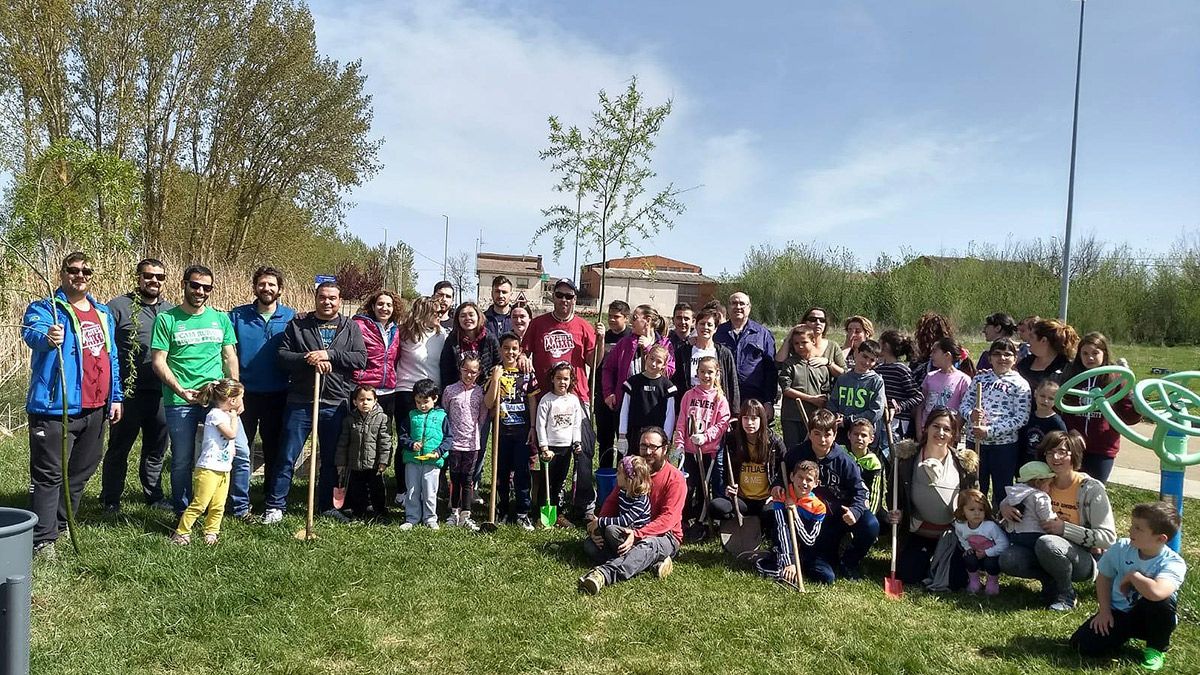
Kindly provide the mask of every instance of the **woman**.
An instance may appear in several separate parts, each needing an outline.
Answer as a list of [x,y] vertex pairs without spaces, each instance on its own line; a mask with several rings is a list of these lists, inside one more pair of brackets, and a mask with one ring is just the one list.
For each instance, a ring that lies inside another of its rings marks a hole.
[[652,346],[662,345],[668,353],[665,374],[669,379],[675,372],[675,357],[669,337],[666,333],[666,321],[651,305],[640,305],[631,312],[631,333],[620,339],[603,362],[601,373],[601,388],[605,405],[612,411],[620,411],[623,400],[623,385],[628,378],[641,372],[643,357]]
[[441,353],[440,364],[441,382],[445,385],[459,380],[459,360],[464,352],[476,352],[480,359],[480,384],[486,383],[485,378],[490,376],[493,367],[500,363],[498,339],[487,331],[484,321],[483,313],[474,301],[465,301],[458,306],[454,313],[453,329],[446,340]]
[[[396,371],[396,391],[394,410],[397,427],[407,430],[409,413],[416,408],[413,392],[414,384],[428,378],[441,387],[440,361],[447,335],[440,323],[440,301],[429,297],[421,297],[413,301],[407,315],[400,323],[397,330],[398,360]],[[394,452],[397,488],[396,503],[403,504],[405,487],[403,453]]]
[[[927,375],[935,370],[930,360],[930,354],[933,347],[938,341],[946,337],[955,338],[955,330],[953,325],[945,316],[932,312],[925,312],[918,321],[915,336],[917,347],[917,361],[911,368],[914,383],[919,389]],[[976,373],[974,362],[970,358],[968,350],[959,341],[959,355],[954,366],[973,379]]]
[[844,360],[847,364],[847,368],[852,368],[854,360],[853,356],[856,349],[863,341],[874,337],[874,327],[872,322],[866,317],[859,315],[855,315],[846,319],[843,325],[847,336],[845,346],[842,351]]
[[737,423],[732,425],[726,439],[727,453],[731,463],[733,483],[727,486],[724,494],[712,499],[711,508],[719,521],[735,517],[733,499],[737,499],[737,508],[743,516],[756,515],[760,517],[762,532],[770,538],[775,536],[774,509],[764,508],[769,503],[770,489],[786,453],[783,440],[769,428],[769,418],[765,406],[754,398],[742,403]]
[[[898,472],[898,503],[901,509],[888,512],[887,522],[898,525],[903,538],[897,560],[897,577],[905,583],[919,584],[928,576],[932,557],[941,537],[952,528],[958,495],[962,489],[978,488],[978,457],[973,451],[955,449],[962,422],[958,414],[946,407],[937,407],[927,416],[918,441],[903,441],[897,444]],[[963,588],[967,582],[967,575],[960,556],[955,555],[950,558],[950,589]]]
[[[1020,546],[1012,546],[999,556],[1003,574],[1041,580],[1043,598],[1054,611],[1069,611],[1075,607],[1075,592],[1071,582],[1092,580],[1095,572],[1097,557],[1117,540],[1113,512],[1104,486],[1101,482],[1079,471],[1085,451],[1085,441],[1078,432],[1051,431],[1042,441],[1039,450],[1055,475],[1048,492],[1058,518],[1041,522],[1044,533],[1032,549]],[[1019,510],[1003,502],[1000,506],[1000,516],[1013,522],[1020,522],[1022,515]]]
[[[1004,338],[1014,339],[1017,331],[1017,324],[1013,317],[1005,313],[998,312],[987,316],[982,331],[986,341],[989,345],[998,340]],[[979,371],[991,369],[988,350],[983,350],[977,362],[975,370]],[[1023,346],[1019,350],[1017,356],[1018,361],[1028,355],[1028,348]]]
[[[1083,472],[1105,484],[1110,476],[1115,459],[1120,449],[1121,436],[1100,412],[1081,415],[1063,413],[1062,418],[1068,429],[1079,432],[1085,439],[1085,450],[1081,467]],[[1102,333],[1092,332],[1082,337],[1075,361],[1063,375],[1064,381],[1088,370],[1112,364],[1108,340]],[[1134,407],[1130,392],[1112,404],[1115,413],[1125,424],[1132,425],[1142,420]],[[1115,374],[1088,378],[1077,388],[1087,390],[1097,387],[1103,388],[1116,379]],[[1082,405],[1078,396],[1064,396],[1064,402],[1069,405]]]
[[375,387],[377,402],[387,417],[389,426],[393,423],[395,415],[395,404],[397,384],[397,363],[399,355],[398,327],[394,319],[396,314],[398,297],[389,291],[381,290],[371,295],[364,303],[353,318],[360,328],[367,350],[367,368],[354,373],[353,378],[356,384]]
[[511,308],[509,317],[512,325],[512,331],[519,338],[523,340],[524,335],[529,326],[532,316],[527,305],[523,303],[517,303]]
[[[813,349],[814,359],[825,359],[825,364],[814,363],[814,365],[827,365],[830,373],[831,379],[835,379],[847,370],[847,364],[844,353],[836,342],[828,339],[826,335],[828,328],[828,320],[826,311],[819,307],[812,307],[805,314],[801,323],[811,325],[816,335]],[[790,339],[776,354],[777,365],[786,362],[791,355]]]
[[696,375],[696,370],[700,359],[706,356],[713,356],[717,358],[721,372],[721,386],[731,410],[740,410],[740,395],[736,368],[731,351],[723,345],[716,343],[713,338],[719,323],[719,312],[714,309],[702,309],[696,318],[695,330],[696,334],[690,341],[681,345],[674,354],[675,371],[671,378],[681,396],[699,382]]
[[1056,319],[1040,321],[1033,325],[1030,334],[1030,354],[1018,362],[1016,368],[1018,372],[1029,384],[1031,391],[1035,391],[1044,379],[1051,378],[1061,383],[1065,381],[1064,373],[1074,357],[1080,338],[1073,327]]

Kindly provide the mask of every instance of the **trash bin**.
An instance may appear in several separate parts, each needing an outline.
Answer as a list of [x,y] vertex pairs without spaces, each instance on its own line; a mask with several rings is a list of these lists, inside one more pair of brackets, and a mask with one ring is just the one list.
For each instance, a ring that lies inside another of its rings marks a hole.
[[596,470],[595,474],[597,485],[597,512],[606,500],[608,496],[616,486],[617,474],[616,468],[607,467]]
[[31,600],[31,566],[33,529],[37,522],[37,516],[31,512],[19,509],[0,507],[0,673],[29,673],[30,616]]

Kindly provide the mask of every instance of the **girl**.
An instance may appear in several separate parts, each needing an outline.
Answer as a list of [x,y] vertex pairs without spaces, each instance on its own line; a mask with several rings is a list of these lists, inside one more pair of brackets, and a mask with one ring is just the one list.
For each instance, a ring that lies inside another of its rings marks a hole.
[[358,325],[363,336],[367,352],[367,368],[353,373],[354,384],[372,387],[376,394],[376,402],[387,418],[388,428],[392,425],[396,413],[397,367],[400,345],[397,339],[398,326],[394,318],[402,308],[402,299],[385,289],[371,295],[353,318]]
[[842,352],[848,369],[853,368],[854,354],[859,344],[868,339],[874,338],[874,327],[872,322],[866,317],[859,315],[855,315],[846,319],[844,326],[846,334],[846,342]]
[[897,437],[911,438],[914,434],[913,412],[922,404],[923,396],[919,387],[915,384],[908,364],[898,361],[903,357],[911,362],[914,346],[911,337],[896,330],[887,330],[880,337],[881,352],[880,361],[874,368],[884,380],[888,407],[893,411],[893,429]]
[[[584,419],[580,401],[573,391],[573,368],[568,362],[561,362],[552,366],[546,377],[552,390],[542,397],[537,407],[535,430],[543,470],[549,470],[549,487],[551,496],[560,494],[573,456],[582,453],[582,426]],[[541,494],[535,503],[539,505],[545,504],[546,496]],[[565,519],[560,518],[562,526],[567,526]],[[536,484],[544,486],[544,479]]]
[[621,461],[617,476],[617,486],[619,490],[618,503],[618,515],[611,517],[596,517],[597,526],[603,530],[611,527],[617,528],[619,532],[605,533],[607,540],[620,541],[624,539],[624,531],[640,529],[649,523],[651,515],[649,496],[651,485],[650,481],[651,477],[649,465],[641,456],[626,456]]
[[699,384],[689,390],[683,397],[673,437],[676,452],[684,455],[684,470],[688,475],[689,489],[693,495],[688,508],[685,512],[685,518],[693,518],[699,515],[703,498],[702,481],[710,479],[717,486],[723,486],[724,482],[719,475],[710,475],[709,470],[716,461],[721,442],[729,426],[730,408],[720,386],[720,373],[717,358],[708,356],[701,359],[697,369]]
[[731,350],[724,345],[717,343],[714,338],[717,327],[721,323],[719,311],[705,307],[696,317],[694,328],[695,336],[677,349],[674,356],[676,367],[675,373],[672,379],[680,396],[698,383],[697,370],[700,359],[709,356],[715,356],[720,364],[722,390],[731,407],[737,406],[740,399],[736,367]]
[[472,531],[478,531],[478,527],[471,518],[470,511],[474,496],[473,472],[481,441],[481,427],[486,420],[487,410],[483,403],[484,397],[484,388],[476,385],[481,366],[479,354],[469,351],[462,354],[459,364],[460,380],[447,387],[443,394],[443,406],[447,413],[453,439],[448,465],[450,480],[450,502],[451,514],[446,524],[462,526]]
[[764,405],[755,399],[750,399],[742,403],[736,425],[732,425],[727,440],[727,456],[731,464],[733,483],[727,486],[724,494],[713,499],[711,507],[717,519],[722,520],[734,517],[734,499],[742,515],[759,515],[763,534],[774,537],[774,509],[765,508],[770,496],[770,487],[774,482],[778,468],[785,456],[786,450],[783,439],[769,428],[769,419]]
[[222,379],[205,384],[198,393],[198,401],[202,406],[214,405],[206,415],[201,445],[194,464],[192,501],[182,515],[172,539],[175,544],[189,545],[191,528],[202,513],[207,512],[204,524],[205,543],[211,545],[217,543],[226,502],[239,422],[238,416],[242,410],[243,384],[231,379]]
[[[829,368],[831,379],[834,379],[845,371],[848,367],[842,351],[837,343],[827,338],[828,320],[826,311],[819,307],[812,307],[806,313],[801,323],[809,325],[815,332],[812,354],[813,359],[825,359],[825,364]],[[783,350],[777,351],[776,356],[777,363],[784,363],[791,355],[791,347],[790,342],[785,344]]]
[[1064,374],[1075,354],[1080,338],[1073,327],[1060,321],[1051,319],[1039,321],[1032,326],[1030,333],[1030,354],[1019,362],[1016,367],[1018,371],[1031,387],[1036,389],[1043,379],[1049,378],[1061,382],[1065,381]]
[[[998,504],[1016,472],[1019,455],[1018,434],[1029,418],[1031,392],[1028,384],[1013,369],[1016,359],[1017,347],[1014,341],[1002,337],[991,344],[988,354],[992,370],[981,371],[971,383],[959,407],[961,416],[970,421],[967,437],[968,446],[979,443],[981,491],[986,495],[990,492],[994,506]],[[976,389],[982,390],[982,403],[976,400]]]
[[[400,323],[397,332],[398,349],[396,369],[396,381],[395,418],[401,420],[407,420],[409,415],[416,407],[414,388],[416,383],[426,379],[431,380],[439,391],[442,387],[440,360],[447,335],[439,323],[439,300],[423,297],[413,300],[408,313]],[[406,488],[404,461],[404,453],[395,453],[396,505],[403,505]]]
[[513,305],[510,311],[510,319],[512,326],[512,331],[519,339],[523,340],[524,335],[528,328],[532,317],[527,305],[523,303],[518,303]]
[[1008,539],[1003,530],[992,518],[992,510],[985,495],[978,490],[968,489],[960,492],[955,512],[954,530],[960,545],[964,565],[968,573],[968,593],[977,594],[983,585],[980,578],[981,569],[987,574],[985,594],[993,597],[999,593],[998,576],[1000,571],[999,556],[1009,545]]
[[946,407],[957,411],[972,379],[955,367],[955,360],[960,348],[953,338],[940,338],[930,350],[930,360],[936,370],[925,377],[921,383],[923,406],[919,411],[917,420],[918,428],[923,428],[928,415],[935,407]]
[[[478,355],[480,373],[484,373],[484,378],[489,377],[494,367],[500,364],[498,338],[487,331],[484,313],[475,302],[467,301],[460,304],[454,313],[454,328],[450,333],[442,351],[440,367],[442,371],[443,382],[449,382],[459,374],[457,365],[463,353],[472,352]],[[471,472],[473,492],[477,488],[482,474],[482,464],[491,429],[489,409],[485,409],[481,432],[475,458],[476,463]]]
[[790,354],[786,361],[778,364],[778,380],[783,400],[780,413],[781,427],[785,447],[793,448],[804,440],[808,433],[807,422],[816,411],[826,405],[833,380],[828,364],[828,360],[818,355],[815,345],[816,332],[809,324],[802,324],[794,327],[789,334],[787,344]]
[[[1062,419],[1067,429],[1078,431],[1084,438],[1086,442],[1082,465],[1083,472],[1106,484],[1120,446],[1121,436],[1098,411],[1082,415],[1064,414]],[[1112,365],[1108,340],[1101,332],[1090,332],[1082,338],[1075,360],[1064,375],[1064,379],[1097,367]],[[1134,408],[1131,395],[1127,395],[1112,404],[1114,411],[1121,420],[1130,426],[1142,420]],[[1089,391],[1094,387],[1105,387],[1115,379],[1115,374],[1089,378],[1085,384],[1078,388]],[[1064,398],[1067,404],[1078,405],[1083,403],[1073,396],[1069,396]]]
[[666,322],[651,305],[640,305],[632,311],[630,334],[620,339],[603,361],[601,376],[604,401],[612,411],[620,411],[624,400],[623,384],[628,379],[642,372],[645,358],[652,347],[662,346],[667,354],[665,372],[668,378],[675,372],[674,354],[666,330]]
[[675,427],[677,388],[665,375],[669,350],[664,346],[656,344],[646,354],[643,371],[627,379],[622,385],[623,397],[618,426],[617,453],[622,456],[628,453],[628,433],[632,430],[635,435],[639,435],[642,429],[649,426],[657,426],[667,430]]
[[[1014,339],[1017,329],[1017,324],[1011,316],[1005,313],[995,313],[986,317],[982,333],[989,344],[1002,338]],[[980,356],[976,365],[976,372],[991,368],[988,352],[984,351]],[[1019,346],[1017,357],[1018,361],[1028,354],[1027,349],[1022,350]]]
[[[931,359],[932,347],[943,338],[954,338],[955,330],[950,321],[942,315],[932,312],[927,312],[919,318],[915,334],[918,358],[917,363],[912,366],[914,381],[919,387],[927,375],[937,370]],[[965,348],[958,344],[954,359],[957,367],[971,378],[976,374],[974,364]]]

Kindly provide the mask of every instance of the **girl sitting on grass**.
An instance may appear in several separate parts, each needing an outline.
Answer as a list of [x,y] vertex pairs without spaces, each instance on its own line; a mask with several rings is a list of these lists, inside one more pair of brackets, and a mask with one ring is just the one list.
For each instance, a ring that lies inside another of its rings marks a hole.
[[229,489],[230,473],[235,452],[235,439],[238,433],[239,415],[243,409],[243,384],[231,379],[221,379],[206,384],[199,390],[198,399],[201,405],[213,405],[205,419],[201,446],[195,462],[193,474],[193,494],[191,502],[180,518],[172,542],[181,545],[189,545],[191,529],[201,514],[207,513],[204,525],[205,544],[213,545],[217,543]]
[[998,576],[1000,571],[999,556],[1009,545],[1008,538],[1000,526],[993,520],[991,507],[987,498],[980,490],[972,488],[960,491],[955,515],[954,530],[959,543],[964,564],[968,574],[967,592],[977,594],[983,586],[980,575],[981,571],[987,574],[985,594],[992,596],[999,594]]
[[[609,517],[603,516],[595,517],[597,526],[605,533],[606,541],[623,541],[628,531],[639,529],[649,523],[651,514],[649,497],[650,489],[650,468],[641,456],[625,456],[620,462],[617,474],[617,486],[619,490],[617,515]],[[608,532],[608,528],[616,528],[616,532]]]

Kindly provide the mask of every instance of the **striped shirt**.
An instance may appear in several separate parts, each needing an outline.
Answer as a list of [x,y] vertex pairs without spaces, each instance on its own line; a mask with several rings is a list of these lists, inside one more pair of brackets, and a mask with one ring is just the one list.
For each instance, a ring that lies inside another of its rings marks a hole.
[[637,530],[645,526],[650,522],[651,513],[649,495],[633,496],[624,491],[620,491],[618,497],[618,516],[601,516],[597,518],[597,525],[602,528],[611,525]]

